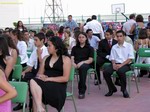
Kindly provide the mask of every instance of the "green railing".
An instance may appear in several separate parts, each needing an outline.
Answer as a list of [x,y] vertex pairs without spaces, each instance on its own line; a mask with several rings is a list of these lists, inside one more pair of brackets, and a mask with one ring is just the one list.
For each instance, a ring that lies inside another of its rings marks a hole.
[[[112,15],[97,15],[98,21],[103,22],[124,22],[128,19],[125,17],[129,17],[129,14],[125,14],[125,16],[124,16],[121,14],[114,15],[116,14]],[[38,18],[20,18],[20,20],[22,20],[24,24],[37,24],[50,23],[54,23],[51,21],[49,21],[49,19],[52,20],[53,18],[54,17],[46,18],[44,20],[44,17],[40,17]],[[86,16],[82,15],[80,16],[73,16],[73,19],[78,23],[85,23],[86,20],[92,16]],[[65,18],[56,18],[56,23],[61,24],[63,24],[67,19],[67,17],[63,17]],[[144,21],[147,21],[148,15],[150,15],[149,13],[143,13],[142,16],[144,17]]]

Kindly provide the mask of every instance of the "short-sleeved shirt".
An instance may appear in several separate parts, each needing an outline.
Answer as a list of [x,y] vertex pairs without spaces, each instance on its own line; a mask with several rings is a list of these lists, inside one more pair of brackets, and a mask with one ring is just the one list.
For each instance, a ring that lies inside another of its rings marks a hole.
[[119,44],[116,44],[112,47],[110,57],[110,61],[115,60],[116,63],[122,63],[128,59],[134,59],[134,52],[133,47],[130,43],[124,42],[122,46],[119,46]]
[[[35,68],[33,69],[37,69],[38,63],[37,50],[37,48],[35,48],[33,52],[32,52],[30,57],[27,63],[28,66],[33,67]],[[41,56],[42,58],[42,60],[45,56],[49,55],[47,48],[44,44],[41,48],[42,52]]]
[[89,45],[85,45],[84,47],[76,46],[75,45],[72,49],[71,56],[74,56],[74,60],[76,64],[77,64],[82,61],[88,60],[90,56],[92,59],[94,54],[94,49]]
[[92,35],[92,38],[90,40],[88,37],[88,40],[90,44],[90,47],[91,45],[94,49],[98,49],[98,44],[100,40],[97,36]]

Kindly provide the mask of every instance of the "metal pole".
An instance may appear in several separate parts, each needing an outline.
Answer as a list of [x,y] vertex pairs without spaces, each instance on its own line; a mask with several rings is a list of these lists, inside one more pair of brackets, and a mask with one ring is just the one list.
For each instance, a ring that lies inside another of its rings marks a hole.
[[52,8],[53,12],[53,23],[55,23],[55,4],[54,0],[52,0],[53,4],[53,10]]
[[117,13],[115,13],[115,22],[117,22]]

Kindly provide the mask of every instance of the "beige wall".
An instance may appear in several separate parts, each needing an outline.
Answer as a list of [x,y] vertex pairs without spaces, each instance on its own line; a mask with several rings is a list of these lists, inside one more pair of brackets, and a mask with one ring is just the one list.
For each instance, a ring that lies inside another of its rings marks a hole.
[[14,22],[18,21],[19,15],[19,5],[21,5],[21,4],[20,0],[0,0],[0,28],[11,27],[15,27],[13,26],[13,22]]

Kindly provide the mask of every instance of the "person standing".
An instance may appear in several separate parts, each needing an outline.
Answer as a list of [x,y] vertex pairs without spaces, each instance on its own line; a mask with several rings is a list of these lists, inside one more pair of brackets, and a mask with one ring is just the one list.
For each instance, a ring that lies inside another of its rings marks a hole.
[[117,92],[117,90],[112,81],[111,76],[112,75],[115,70],[116,72],[117,73],[121,83],[121,90],[123,94],[124,99],[125,98],[129,98],[129,95],[126,89],[126,77],[125,73],[130,70],[130,65],[132,61],[133,58],[134,60],[134,53],[133,46],[130,44],[126,42],[125,41],[125,32],[121,30],[120,30],[116,32],[118,43],[112,47],[110,55],[110,58],[109,58],[112,63],[111,65],[105,68],[103,74],[104,74],[104,78],[106,81],[109,91],[105,96],[112,96],[113,94],[113,93]]
[[69,15],[68,17],[68,21],[66,21],[64,25],[65,29],[66,27],[70,27],[69,28],[71,32],[77,27],[78,27],[77,23],[72,19],[72,15]]
[[148,19],[147,28],[150,28],[150,16],[149,14]]
[[123,24],[123,30],[126,34],[127,35],[131,38],[134,43],[134,35],[133,31],[136,29],[134,28],[132,32],[130,31],[132,27],[132,26],[136,24],[135,18],[135,14],[131,14],[129,17],[129,20]]
[[93,33],[93,35],[97,36],[98,37],[100,38],[98,39],[104,39],[105,37],[104,38],[104,33],[101,23],[97,21],[97,16],[95,15],[92,16],[92,21],[90,21],[87,23],[86,24],[84,27],[84,29],[85,33],[87,29],[92,29]]

